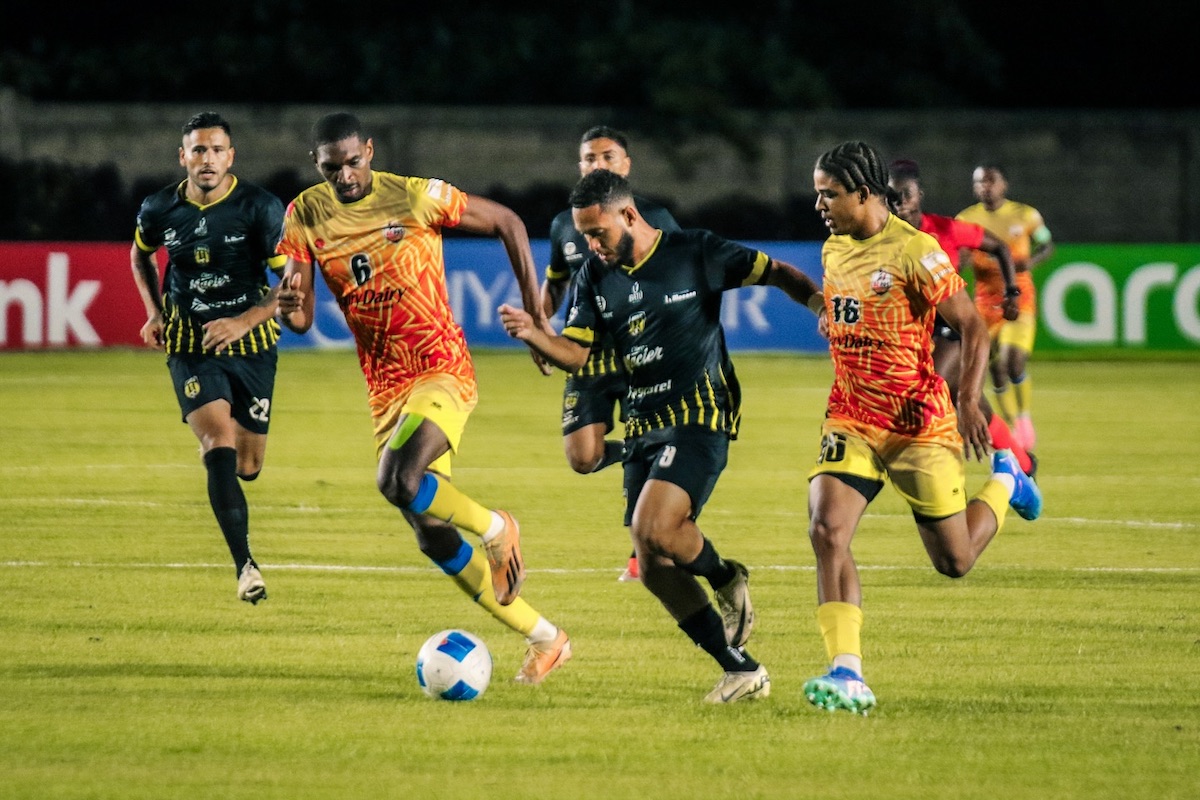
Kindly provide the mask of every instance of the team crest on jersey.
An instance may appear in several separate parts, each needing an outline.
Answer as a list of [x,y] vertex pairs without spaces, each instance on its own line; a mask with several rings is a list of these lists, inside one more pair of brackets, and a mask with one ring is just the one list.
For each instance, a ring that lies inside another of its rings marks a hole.
[[571,410],[575,408],[579,401],[579,392],[567,392],[564,396],[563,406],[564,410]]
[[199,379],[195,376],[191,376],[184,382],[184,394],[189,399],[194,399],[199,395],[201,389]]
[[389,221],[383,232],[386,240],[394,243],[400,241],[405,235],[406,231],[403,225]]
[[894,280],[891,274],[885,270],[881,269],[873,273],[871,277],[871,288],[874,293],[878,295],[886,294],[894,286]]
[[210,251],[207,245],[200,245],[195,248],[193,257],[196,264],[208,264],[211,260],[211,256]]
[[637,336],[644,332],[646,325],[646,313],[639,311],[630,316],[627,323],[628,327],[628,331],[631,336]]
[[635,281],[632,286],[631,291],[628,297],[628,301],[631,303],[637,303],[641,301],[643,297],[643,293],[640,287],[640,283]]

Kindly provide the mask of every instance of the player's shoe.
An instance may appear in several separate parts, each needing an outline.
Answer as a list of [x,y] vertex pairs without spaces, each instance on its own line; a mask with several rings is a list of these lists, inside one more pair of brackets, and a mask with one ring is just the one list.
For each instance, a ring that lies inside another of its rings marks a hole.
[[640,576],[638,560],[636,556],[631,556],[629,560],[626,568],[618,578],[619,582],[636,582],[640,581]]
[[858,674],[845,667],[835,667],[826,674],[809,680],[804,684],[803,692],[810,703],[819,708],[823,708],[831,712],[841,709],[865,716],[876,704],[876,699],[873,693]]
[[1030,416],[1019,416],[1014,420],[1013,431],[1014,437],[1021,447],[1027,451],[1032,450],[1036,448],[1036,433]]
[[745,672],[726,672],[711,691],[705,696],[705,702],[717,704],[725,704],[747,699],[757,699],[766,698],[770,692],[770,678],[764,666],[760,665],[756,670]]
[[240,600],[255,604],[267,598],[265,583],[260,572],[252,562],[247,561],[243,566],[239,575],[237,595]]
[[532,685],[540,684],[549,674],[570,659],[572,654],[570,639],[563,629],[559,628],[555,638],[547,642],[530,644],[527,651],[524,662],[514,679],[515,682]]
[[1007,474],[1012,477],[1015,485],[1010,500],[1011,507],[1023,518],[1031,521],[1037,519],[1042,510],[1043,501],[1041,493],[1035,481],[1022,470],[1012,452],[1008,450],[999,450],[994,453],[992,466],[993,472]]
[[520,531],[518,523],[508,512],[497,510],[504,522],[504,530],[494,538],[484,543],[485,552],[489,563],[494,591],[498,603],[503,606],[511,604],[516,598],[526,577],[526,573],[520,548]]
[[742,647],[749,639],[755,618],[748,587],[748,570],[742,563],[729,559],[725,560],[735,571],[735,576],[730,582],[716,590],[714,593],[724,626],[728,644],[733,647]]

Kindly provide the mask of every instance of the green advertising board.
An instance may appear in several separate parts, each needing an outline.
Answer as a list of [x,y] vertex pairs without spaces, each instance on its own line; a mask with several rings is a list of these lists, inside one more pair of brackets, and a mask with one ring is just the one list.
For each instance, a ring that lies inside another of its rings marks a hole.
[[1200,354],[1200,245],[1157,245],[1111,244],[1074,245],[1060,244],[1051,259],[1035,268],[1034,277],[1038,292],[1038,351],[1073,351],[1114,348],[1135,351],[1194,351]]

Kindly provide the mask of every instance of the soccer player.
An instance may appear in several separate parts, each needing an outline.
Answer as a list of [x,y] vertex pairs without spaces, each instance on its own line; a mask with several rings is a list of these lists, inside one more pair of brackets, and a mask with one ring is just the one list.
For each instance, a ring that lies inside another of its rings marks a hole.
[[980,202],[961,211],[956,218],[979,224],[1006,243],[1012,254],[1019,289],[1019,314],[1016,320],[1008,321],[998,311],[1005,289],[994,258],[983,251],[973,251],[973,262],[977,277],[976,304],[988,325],[992,343],[991,375],[993,392],[1001,413],[1012,427],[1017,441],[1027,450],[1036,450],[1036,434],[1031,417],[1032,383],[1026,366],[1034,345],[1036,332],[1036,293],[1031,274],[1033,269],[1052,255],[1054,248],[1052,236],[1040,213],[1031,206],[1007,199],[1008,184],[1004,169],[995,163],[984,163],[974,169],[972,179],[973,192]]
[[[724,674],[705,700],[717,704],[767,696],[770,688],[768,671],[744,650],[754,622],[746,566],[723,557],[695,523],[726,464],[729,442],[739,433],[741,391],[720,323],[721,293],[743,286],[765,284],[782,288],[793,299],[817,311],[822,304],[816,283],[792,266],[703,230],[667,233],[654,228],[640,215],[626,178],[600,169],[581,178],[571,193],[572,219],[593,253],[576,274],[563,335],[550,335],[526,312],[504,304],[499,311],[508,334],[529,344],[551,364],[572,374],[588,361],[595,341],[610,335],[629,377],[624,469],[626,499],[625,524],[630,526],[644,586],[655,595],[685,634],[722,666]],[[697,577],[705,578],[717,601],[716,609]]]
[[[264,579],[250,549],[248,504],[239,481],[254,481],[263,467],[276,373],[279,326],[275,319],[276,305],[266,277],[267,268],[278,270],[285,259],[275,254],[285,212],[279,199],[260,187],[241,181],[231,171],[235,155],[229,122],[213,111],[196,114],[184,124],[178,158],[188,177],[146,197],[139,209],[131,254],[133,276],[148,317],[140,332],[145,344],[164,350],[183,419],[200,443],[210,503],[234,561],[238,598],[254,605],[267,597]],[[167,264],[162,283],[155,255],[161,247],[167,250]]]
[[[355,115],[339,112],[321,117],[312,128],[312,158],[324,181],[302,192],[287,209],[279,252],[288,257],[278,296],[283,322],[300,334],[312,327],[314,266],[319,269],[354,334],[367,387],[379,462],[376,484],[386,499],[399,508],[414,530],[420,550],[493,617],[526,638],[529,650],[515,681],[536,685],[571,656],[570,638],[518,596],[525,575],[516,520],[509,513],[485,508],[451,483],[451,460],[477,398],[476,376],[465,338],[450,309],[443,262],[442,229],[448,227],[498,238],[506,248],[526,308],[549,330],[539,302],[535,268],[524,225],[511,209],[479,196],[469,196],[442,180],[402,176],[372,169],[374,144]],[[482,538],[482,552],[463,539],[460,528]]]
[[[579,370],[566,378],[563,395],[562,424],[564,447],[568,462],[576,473],[591,474],[621,461],[624,454],[624,441],[605,438],[614,428],[614,409],[618,409],[620,422],[625,422],[624,402],[627,384],[624,368],[617,357],[610,337],[595,342],[588,360]],[[586,238],[574,228],[572,212],[569,207],[555,216],[550,228],[550,259],[541,290],[546,317],[553,317],[561,306],[571,281],[589,254]],[[582,177],[597,169],[605,169],[628,178],[632,163],[625,134],[606,126],[595,126],[584,132],[579,145],[579,170]],[[681,230],[669,211],[650,200],[634,196],[638,210],[650,225],[665,232]],[[640,580],[636,552],[631,552],[626,568],[618,579],[623,582]]]
[[[1010,253],[1006,245],[979,225],[950,217],[924,212],[922,206],[924,196],[919,166],[914,160],[893,160],[889,166],[889,200],[893,213],[917,229],[932,235],[946,253],[952,265],[961,273],[961,252],[963,248],[981,250],[992,255],[997,261],[1005,285],[1002,313],[1005,320],[1016,320],[1018,312],[1017,299],[1020,294]],[[939,315],[935,319],[933,335],[935,368],[946,381],[952,398],[957,396],[961,356],[961,338]],[[994,450],[1011,450],[1024,471],[1031,476],[1035,473],[1035,460],[1014,438],[1008,424],[996,414],[984,396],[980,394],[981,409],[987,421]]]
[[[850,544],[866,509],[888,479],[910,506],[922,541],[935,569],[951,578],[965,575],[998,531],[1010,504],[1024,519],[1035,519],[1041,511],[1040,493],[1009,452],[995,451],[990,478],[968,502],[965,486],[965,457],[985,458],[989,447],[988,428],[978,402],[988,350],[987,329],[965,290],[965,284],[936,240],[890,213],[886,197],[889,173],[876,150],[863,142],[846,142],[821,155],[814,168],[816,208],[831,234],[822,247],[823,291],[834,374],[817,462],[809,475],[809,534],[816,558],[819,627],[830,663],[829,673],[805,682],[804,694],[815,706],[866,714],[877,700],[863,679],[861,585]],[[933,369],[931,334],[936,313],[962,336],[962,361],[956,411],[943,378]]]

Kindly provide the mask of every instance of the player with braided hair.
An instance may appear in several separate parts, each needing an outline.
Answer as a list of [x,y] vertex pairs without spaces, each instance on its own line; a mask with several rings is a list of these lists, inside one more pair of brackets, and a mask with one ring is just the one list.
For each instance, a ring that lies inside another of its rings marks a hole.
[[[938,572],[955,579],[967,573],[1001,527],[1010,504],[1025,519],[1035,519],[1041,511],[1041,494],[1009,452],[995,452],[990,477],[968,501],[965,483],[966,457],[985,458],[989,448],[988,426],[978,404],[989,346],[986,326],[967,293],[964,282],[937,241],[892,214],[887,201],[888,169],[877,151],[866,143],[846,142],[821,155],[814,168],[815,206],[831,234],[822,248],[823,291],[834,374],[817,462],[809,475],[809,533],[816,560],[819,626],[831,664],[829,672],[806,682],[803,692],[814,706],[866,714],[877,702],[863,679],[860,634],[863,622],[861,584],[850,545],[867,507],[888,480],[909,504],[925,549]],[[957,410],[944,379],[933,368],[932,328],[937,313],[962,336],[962,361]]]

